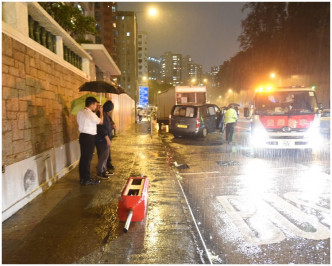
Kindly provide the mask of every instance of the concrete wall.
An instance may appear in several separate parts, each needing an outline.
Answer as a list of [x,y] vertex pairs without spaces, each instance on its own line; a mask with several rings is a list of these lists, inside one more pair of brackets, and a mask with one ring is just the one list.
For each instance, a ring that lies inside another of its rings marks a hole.
[[127,129],[131,125],[135,123],[135,102],[126,94],[122,94],[120,95],[112,95],[112,97],[111,98],[114,104],[114,109],[112,113],[112,118],[115,123],[117,128],[115,132],[120,133]]
[[[5,220],[67,173],[77,165],[80,155],[78,140],[79,134],[75,115],[70,115],[70,104],[72,100],[81,96],[87,92],[79,92],[78,88],[85,82],[91,79],[89,71],[90,67],[93,63],[89,55],[83,59],[86,71],[77,69],[56,54],[29,38],[26,31],[21,31],[10,19],[9,24],[2,21],[2,219]],[[119,133],[128,127],[130,123],[134,123],[134,116],[130,116],[134,109],[134,102],[128,95],[107,95],[116,101],[114,116],[119,128]],[[35,3],[14,3],[16,10],[26,9],[30,4],[37,13]],[[85,56],[85,51],[73,42],[72,47]],[[25,23],[27,23],[27,12],[23,12],[26,17]],[[67,43],[69,39],[67,35]]]

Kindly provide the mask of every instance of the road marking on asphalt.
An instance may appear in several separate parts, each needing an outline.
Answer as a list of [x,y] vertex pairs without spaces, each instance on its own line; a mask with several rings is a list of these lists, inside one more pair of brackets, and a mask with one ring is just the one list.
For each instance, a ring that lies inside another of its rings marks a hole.
[[187,198],[182,186],[178,178],[177,179],[178,185],[179,185],[184,197],[188,207],[189,211],[191,215],[197,231],[198,233],[204,248],[208,258],[210,264],[213,264],[211,258],[210,253],[207,248],[205,243],[198,226],[193,213]]
[[222,174],[218,171],[213,171],[215,172],[205,172],[191,173],[179,173],[182,175],[197,175],[212,174]]
[[[302,238],[316,240],[321,240],[330,238],[330,232],[328,228],[319,222],[315,216],[306,214],[292,204],[276,195],[271,193],[267,193],[259,197],[252,199],[248,196],[218,196],[217,199],[222,205],[228,215],[241,233],[245,240],[250,243],[256,245],[271,244],[283,241],[286,237],[284,231]],[[299,194],[295,193],[285,193],[285,198],[301,205],[305,205],[312,208],[329,213],[328,209],[318,206],[313,203],[303,202]]]

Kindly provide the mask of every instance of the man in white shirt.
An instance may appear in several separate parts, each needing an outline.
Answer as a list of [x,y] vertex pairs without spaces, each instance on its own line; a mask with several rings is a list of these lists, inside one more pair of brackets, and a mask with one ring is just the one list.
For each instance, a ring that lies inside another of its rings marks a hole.
[[[87,97],[85,103],[86,107],[82,110],[78,112],[77,116],[77,120],[79,128],[80,134],[79,139],[81,154],[79,165],[80,183],[82,185],[88,185],[99,184],[101,180],[92,179],[91,176],[90,166],[95,146],[95,136],[97,133],[97,124],[103,124],[103,111],[102,106],[98,105],[100,103],[93,97]],[[94,112],[98,110],[100,111],[100,119]]]

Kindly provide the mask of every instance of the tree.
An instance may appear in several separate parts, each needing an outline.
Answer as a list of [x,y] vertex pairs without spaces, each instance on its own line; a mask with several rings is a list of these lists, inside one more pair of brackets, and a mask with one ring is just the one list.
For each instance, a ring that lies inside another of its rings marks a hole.
[[319,3],[313,2],[309,3],[288,3],[288,18],[285,24],[284,31],[284,35],[283,39],[287,45],[287,56],[285,61],[290,71],[295,70],[302,73],[314,72],[329,71],[330,45],[330,3]]
[[87,34],[98,35],[97,31],[95,27],[96,22],[94,18],[90,16],[84,16],[80,9],[68,3],[58,2],[40,2],[39,4],[58,22],[61,27],[65,30],[79,43],[93,42],[85,39]]
[[308,80],[325,84],[329,84],[330,60],[330,3],[307,2],[274,3],[257,3],[251,2],[244,5],[243,11],[248,10],[248,16],[243,20],[242,25],[243,30],[239,38],[242,50],[228,61],[224,63],[219,74],[219,81],[225,89],[232,87],[236,90],[241,90],[245,86],[249,87],[257,85],[270,71],[274,70],[278,72],[279,76],[303,75],[309,77]]
[[279,3],[281,2],[274,3],[254,2],[250,2],[245,4],[242,10],[243,12],[249,9],[248,15],[246,19],[242,21],[242,26],[243,32],[239,37],[240,45],[243,50],[250,48],[261,46],[261,44],[265,44],[275,37],[282,28],[286,17],[286,3]]

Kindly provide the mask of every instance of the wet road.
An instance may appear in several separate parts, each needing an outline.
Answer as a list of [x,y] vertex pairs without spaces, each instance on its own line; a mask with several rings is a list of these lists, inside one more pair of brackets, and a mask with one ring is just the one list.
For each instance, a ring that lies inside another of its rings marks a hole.
[[248,133],[246,120],[238,124],[235,136],[236,145],[228,145],[224,143],[224,137],[218,133],[210,134],[206,139],[194,138],[184,138],[174,139],[172,135],[167,133],[159,133],[166,145],[169,158],[176,166],[177,175],[210,255],[213,263],[241,264],[264,263],[299,263],[303,264],[314,263],[330,263],[330,151],[329,139],[326,135],[324,149],[312,155],[305,154],[301,152],[292,151],[269,154],[254,158],[246,145]]

